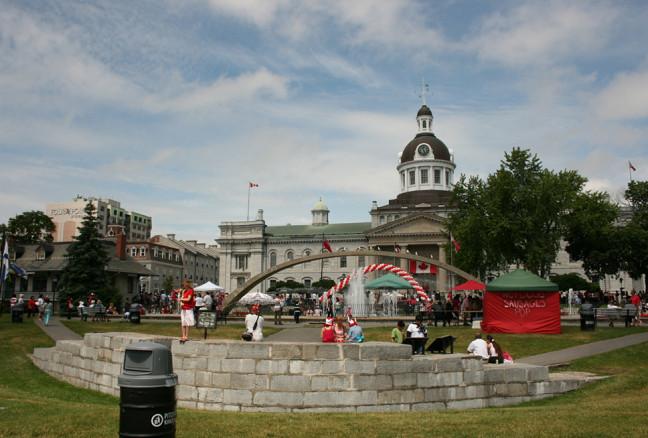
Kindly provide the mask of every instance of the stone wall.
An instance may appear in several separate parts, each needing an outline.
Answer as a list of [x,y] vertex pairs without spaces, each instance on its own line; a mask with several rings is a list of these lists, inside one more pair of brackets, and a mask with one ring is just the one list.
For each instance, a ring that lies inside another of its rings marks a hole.
[[163,343],[172,349],[174,371],[178,376],[177,397],[179,406],[211,410],[274,412],[360,412],[459,409],[509,405],[577,389],[583,382],[577,379],[552,379],[546,367],[522,364],[500,365],[486,365],[478,358],[459,354],[412,356],[410,346],[385,343],[345,344],[295,343],[249,343],[234,341],[198,341],[182,344],[171,338],[124,333],[86,334],[83,341],[60,341],[52,348],[34,350],[33,360],[36,365],[53,376],[77,386],[96,390],[118,396],[117,377],[121,371],[125,347],[130,343],[146,340]]

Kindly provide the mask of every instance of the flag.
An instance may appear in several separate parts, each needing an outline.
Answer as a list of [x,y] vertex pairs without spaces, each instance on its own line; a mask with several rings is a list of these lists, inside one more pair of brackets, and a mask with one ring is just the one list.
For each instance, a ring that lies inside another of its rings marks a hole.
[[636,169],[630,161],[628,161],[629,169],[632,171],[636,171]]
[[396,244],[394,247],[394,252],[399,253],[401,252],[401,249],[400,245]]
[[0,281],[3,282],[5,281],[9,273],[9,256],[8,243],[8,239],[5,238],[4,251],[3,249],[2,258],[2,263],[0,271]]
[[414,260],[409,260],[409,270],[411,274],[426,274],[437,275],[437,266],[423,262],[419,262]]
[[24,278],[28,278],[28,273],[22,268],[16,264],[15,263],[11,263],[10,266],[14,273],[18,276]]
[[255,188],[260,186],[258,184],[253,182],[249,182],[249,188]]
[[461,248],[460,244],[451,234],[451,241],[454,246],[455,252],[459,252]]
[[333,252],[332,248],[330,244],[327,240],[324,240],[322,243],[322,248],[328,252],[332,253]]

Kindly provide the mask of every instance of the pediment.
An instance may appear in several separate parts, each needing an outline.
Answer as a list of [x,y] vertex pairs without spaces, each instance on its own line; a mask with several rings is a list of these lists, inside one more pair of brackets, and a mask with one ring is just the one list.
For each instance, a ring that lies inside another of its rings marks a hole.
[[372,229],[368,232],[368,236],[402,235],[423,234],[432,234],[445,233],[445,219],[437,215],[431,214],[414,214],[416,215],[407,216]]

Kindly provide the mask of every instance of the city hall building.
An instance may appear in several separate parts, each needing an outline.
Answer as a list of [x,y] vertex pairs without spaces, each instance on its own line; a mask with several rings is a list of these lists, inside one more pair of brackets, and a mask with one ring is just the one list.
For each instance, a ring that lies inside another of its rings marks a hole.
[[[329,209],[321,199],[311,208],[312,220],[309,225],[292,225],[270,226],[266,224],[261,209],[254,220],[224,222],[220,224],[220,237],[216,240],[220,246],[220,285],[230,292],[255,275],[285,261],[310,255],[323,250],[322,243],[326,240],[334,251],[344,250],[371,249],[408,252],[450,263],[446,249],[450,239],[444,228],[444,219],[448,214],[456,165],[453,155],[445,144],[433,133],[433,115],[428,105],[422,105],[416,116],[418,129],[416,135],[404,148],[396,168],[400,182],[400,194],[381,207],[374,201],[370,207],[370,216],[367,222],[329,223]],[[260,291],[265,291],[279,281],[294,280],[308,286],[322,278],[336,280],[358,268],[373,263],[393,263],[407,269],[406,260],[383,259],[375,260],[359,256],[349,256],[306,263],[281,271],[260,286]],[[416,277],[422,285],[430,290],[448,290],[453,280],[440,268],[437,273],[420,274]]]

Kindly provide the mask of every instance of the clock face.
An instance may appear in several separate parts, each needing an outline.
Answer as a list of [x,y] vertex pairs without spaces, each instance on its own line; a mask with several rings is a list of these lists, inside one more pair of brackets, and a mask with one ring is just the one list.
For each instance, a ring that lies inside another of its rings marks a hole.
[[428,154],[430,151],[429,146],[425,144],[423,144],[418,147],[418,152],[419,154],[424,156]]

